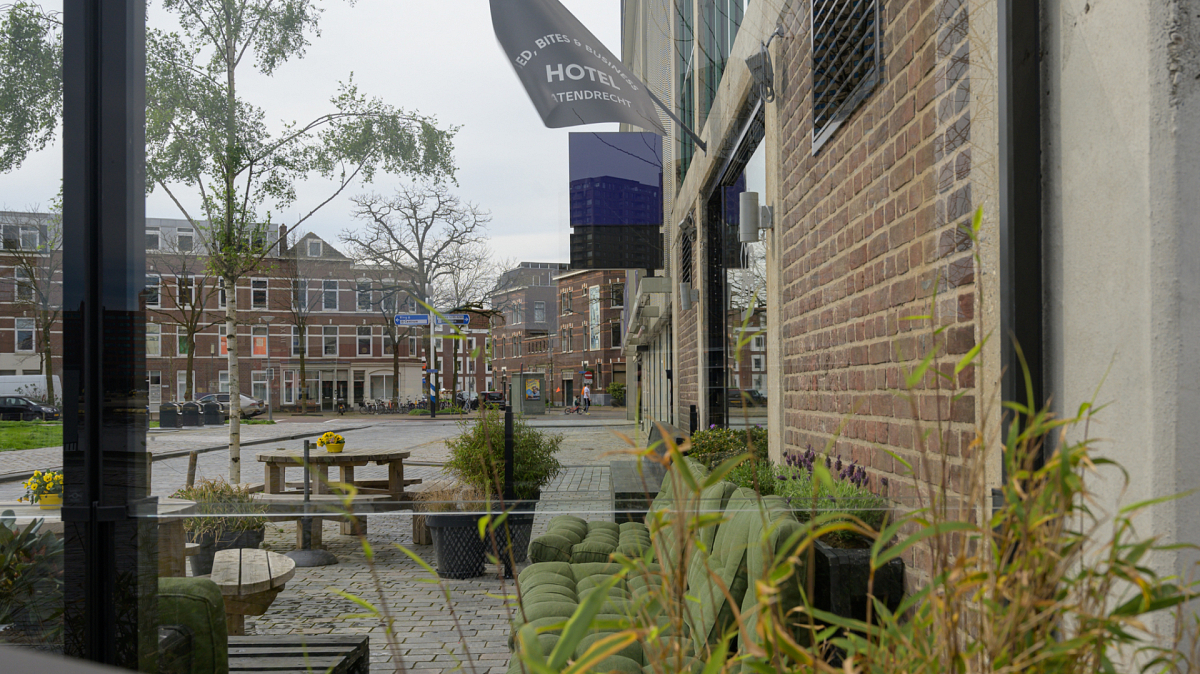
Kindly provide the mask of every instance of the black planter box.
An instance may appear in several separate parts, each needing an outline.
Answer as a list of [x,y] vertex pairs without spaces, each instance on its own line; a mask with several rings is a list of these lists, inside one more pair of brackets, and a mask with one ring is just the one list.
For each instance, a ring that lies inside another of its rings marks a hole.
[[[817,541],[815,559],[816,563],[813,605],[818,609],[844,617],[866,621],[867,613],[871,550],[835,548]],[[872,594],[893,611],[899,606],[904,594],[905,565],[902,559],[895,558],[876,571]]]
[[[482,541],[479,536],[478,522],[482,515],[478,514],[443,513],[429,513],[424,516],[426,525],[432,535],[437,561],[438,575],[445,578],[462,579],[480,576],[485,573],[484,564],[489,554],[495,554],[491,536]],[[512,537],[514,561],[519,564],[527,561],[528,548],[531,538],[537,500],[536,496],[532,499],[518,502],[512,509],[505,521],[508,527],[502,525],[495,530],[495,542],[500,548],[500,559],[507,553],[506,529]]]
[[191,558],[192,575],[197,576],[210,574],[216,552],[227,549],[252,548],[259,548],[264,538],[264,529],[237,532],[223,532],[218,539],[211,534],[204,534],[193,537],[193,542],[199,544],[199,549]]

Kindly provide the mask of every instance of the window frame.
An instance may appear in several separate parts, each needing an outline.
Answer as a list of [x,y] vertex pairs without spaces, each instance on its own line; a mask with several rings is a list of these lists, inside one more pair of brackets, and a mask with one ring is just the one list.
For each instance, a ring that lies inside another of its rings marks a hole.
[[[320,258],[323,254],[323,241],[316,239],[311,239],[307,241],[306,252],[306,256],[312,258]],[[314,243],[316,246],[316,255],[313,254],[313,249]]]
[[[373,354],[373,328],[370,326],[356,326],[356,357],[371,357]],[[364,339],[366,347],[366,353],[363,353]]]
[[[261,277],[251,278],[251,309],[264,310],[269,307],[269,279]],[[262,301],[260,305],[258,299],[258,294],[262,292]]]
[[[335,312],[339,310],[339,282],[335,279],[323,279],[321,288],[322,296],[322,304],[321,302],[322,311],[330,311]],[[331,296],[333,301],[330,308],[330,300]],[[332,289],[329,287],[332,283]]]
[[[146,289],[146,306],[149,308],[161,308],[161,275],[157,273],[146,273],[147,280]],[[149,282],[149,278],[154,278],[155,282],[152,287]],[[151,297],[150,290],[153,287],[153,294]],[[150,300],[153,296],[153,301]]]
[[534,301],[534,318],[533,322],[537,324],[546,322],[546,302],[542,301]]
[[162,328],[161,324],[153,323],[146,323],[145,328],[146,340],[145,355],[148,357],[162,357]]
[[[356,285],[355,294],[356,292],[356,308],[358,312],[371,312],[373,305],[374,307],[372,285],[369,280],[359,280]],[[363,298],[365,294],[366,300],[366,305],[364,309]]]
[[[33,353],[37,351],[36,328],[36,323],[34,318],[22,317],[16,317],[14,320],[14,351],[17,353]],[[21,348],[22,340],[20,334],[26,331],[29,333],[28,342],[30,347],[26,348]],[[23,324],[28,327],[22,327]]]
[[[338,357],[338,348],[339,326],[326,325],[322,327],[322,356],[329,356]],[[332,352],[329,350],[332,344]],[[329,340],[332,336],[332,342]]]
[[[251,341],[251,357],[269,357],[269,330],[267,326],[257,326],[252,326]],[[259,338],[262,337],[262,350],[259,349]]]

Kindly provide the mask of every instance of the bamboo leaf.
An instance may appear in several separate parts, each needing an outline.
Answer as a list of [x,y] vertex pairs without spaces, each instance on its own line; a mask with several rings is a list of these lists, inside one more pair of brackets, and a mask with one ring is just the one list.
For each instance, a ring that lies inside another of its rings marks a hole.
[[608,598],[608,591],[617,585],[625,574],[616,574],[597,587],[577,609],[567,622],[558,641],[550,654],[548,664],[550,668],[557,671],[563,668],[591,627],[591,623]]

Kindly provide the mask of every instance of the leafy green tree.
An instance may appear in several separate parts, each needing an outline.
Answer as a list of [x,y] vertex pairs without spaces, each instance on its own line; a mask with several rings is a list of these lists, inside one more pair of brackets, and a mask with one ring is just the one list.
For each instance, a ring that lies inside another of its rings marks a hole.
[[62,41],[61,22],[57,13],[44,10],[41,6],[30,2],[17,2],[10,4],[0,4],[0,173],[12,171],[19,167],[29,153],[41,150],[53,139],[62,111]]
[[[270,212],[296,203],[298,181],[319,176],[335,183],[314,209],[285,224],[291,231],[357,181],[370,182],[378,171],[415,176],[436,182],[453,177],[452,148],[453,127],[439,128],[434,118],[398,108],[362,94],[349,78],[330,100],[330,110],[306,123],[285,123],[277,133],[269,128],[267,111],[239,96],[239,75],[249,71],[269,76],[288,60],[303,56],[323,11],[316,0],[163,0],[163,8],[178,18],[180,32],[147,31],[147,188],[165,192],[194,226],[208,253],[212,271],[229,290],[226,306],[230,400],[230,481],[240,483],[240,385],[237,342],[238,309],[235,289],[242,278],[262,267],[275,249]],[[194,213],[184,206],[186,193],[199,196],[199,211]]]

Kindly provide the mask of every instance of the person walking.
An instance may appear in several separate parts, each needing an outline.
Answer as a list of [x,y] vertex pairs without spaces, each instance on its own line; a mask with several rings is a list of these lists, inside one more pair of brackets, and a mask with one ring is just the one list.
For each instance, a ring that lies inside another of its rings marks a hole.
[[590,414],[591,395],[590,386],[585,383],[582,393],[584,409],[585,414]]

